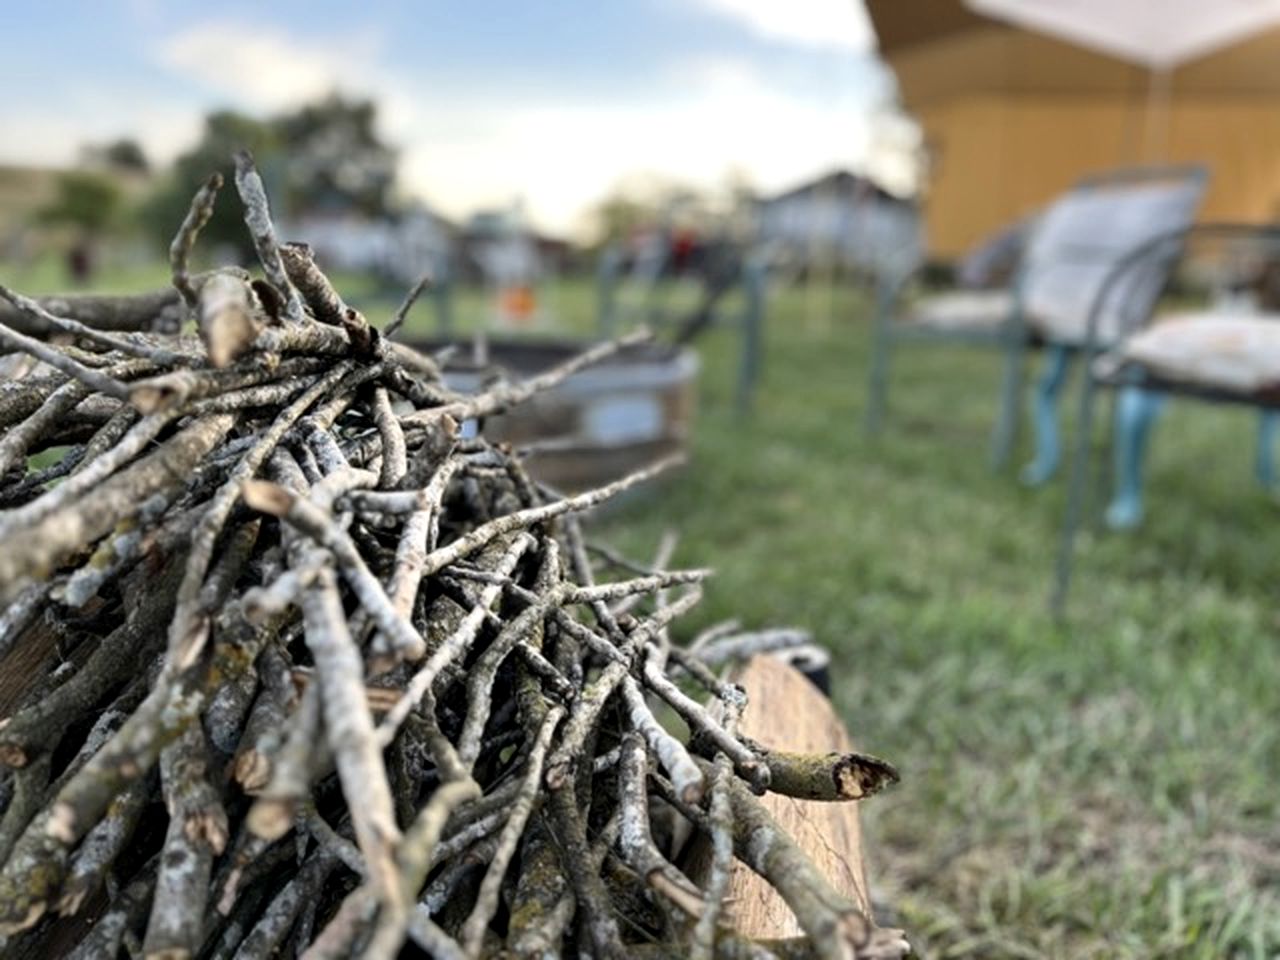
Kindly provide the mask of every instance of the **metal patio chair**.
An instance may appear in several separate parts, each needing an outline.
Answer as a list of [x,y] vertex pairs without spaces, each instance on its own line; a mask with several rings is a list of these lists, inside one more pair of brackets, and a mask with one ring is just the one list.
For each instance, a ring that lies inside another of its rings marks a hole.
[[[1036,456],[1023,475],[1028,482],[1041,483],[1054,472],[1061,458],[1056,407],[1071,361],[1083,343],[1095,296],[1117,262],[1155,237],[1186,229],[1191,224],[1207,183],[1207,172],[1200,166],[1125,168],[1087,177],[1049,206],[1035,221],[1009,290],[951,292],[924,298],[908,311],[899,306],[911,273],[905,270],[884,275],[880,286],[875,323],[867,426],[873,434],[882,428],[887,402],[891,356],[896,347],[912,342],[949,342],[1000,349],[1004,354],[1004,369],[992,453],[997,468],[1007,463],[1017,439],[1028,350],[1047,347],[1047,361],[1035,397]],[[1154,254],[1116,283],[1098,305],[1099,339],[1126,325],[1125,311],[1150,311],[1176,258],[1176,250],[1157,258]]]
[[[1081,352],[1086,356],[1075,447],[1051,599],[1051,610],[1059,618],[1064,611],[1071,580],[1076,540],[1086,514],[1089,466],[1094,440],[1096,398],[1100,389],[1111,389],[1116,400],[1113,424],[1114,494],[1106,513],[1108,526],[1129,528],[1141,517],[1143,465],[1152,425],[1169,395],[1260,409],[1255,473],[1262,486],[1275,491],[1274,447],[1280,420],[1280,290],[1263,290],[1263,304],[1239,295],[1242,290],[1280,280],[1280,226],[1215,224],[1174,231],[1152,239],[1116,264],[1096,295]],[[1212,262],[1209,307],[1201,309],[1126,311],[1122,328],[1104,333],[1101,329],[1102,302],[1125,289],[1127,277],[1143,270],[1144,262],[1167,259],[1176,251],[1187,265]]]
[[634,270],[630,278],[624,276],[622,256],[616,245],[608,245],[599,258],[596,275],[597,321],[601,337],[608,340],[638,323],[646,324],[678,346],[690,345],[708,330],[719,325],[736,329],[740,340],[739,361],[735,391],[735,406],[740,416],[752,413],[762,371],[770,259],[766,250],[725,241],[707,246],[692,301],[680,304],[665,303],[659,285],[670,258],[644,264],[638,281]]

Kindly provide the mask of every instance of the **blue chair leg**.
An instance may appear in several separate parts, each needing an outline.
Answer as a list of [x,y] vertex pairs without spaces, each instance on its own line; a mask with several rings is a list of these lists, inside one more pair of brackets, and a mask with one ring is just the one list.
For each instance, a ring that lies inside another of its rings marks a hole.
[[1165,398],[1163,394],[1134,387],[1121,389],[1116,408],[1114,451],[1114,493],[1105,515],[1106,526],[1114,530],[1127,530],[1135,528],[1140,524],[1143,516],[1143,491],[1145,456],[1151,429],[1164,404]]
[[1064,346],[1056,345],[1046,348],[1044,368],[1035,392],[1033,402],[1033,420],[1035,431],[1035,459],[1023,468],[1021,475],[1022,482],[1030,486],[1038,486],[1048,481],[1059,468],[1061,457],[1060,432],[1057,413],[1058,398],[1070,367],[1072,352]]
[[1258,482],[1269,492],[1278,493],[1276,485],[1274,452],[1277,430],[1280,426],[1280,412],[1265,410],[1259,413],[1255,471]]

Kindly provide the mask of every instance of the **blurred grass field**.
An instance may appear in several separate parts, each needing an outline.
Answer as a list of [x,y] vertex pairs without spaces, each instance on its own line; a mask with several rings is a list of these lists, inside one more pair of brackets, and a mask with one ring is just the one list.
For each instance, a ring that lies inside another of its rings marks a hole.
[[927,957],[1274,957],[1280,954],[1280,864],[1277,606],[1276,504],[1252,483],[1253,419],[1247,412],[1175,402],[1152,441],[1148,524],[1134,535],[1092,535],[1080,552],[1068,624],[1056,627],[1047,614],[1049,578],[1063,511],[1063,486],[1033,492],[989,471],[986,454],[999,370],[993,355],[946,348],[902,350],[895,368],[889,429],[875,442],[861,431],[870,329],[862,300],[845,293],[833,323],[807,323],[803,293],[780,293],[770,307],[764,377],[754,419],[739,421],[730,408],[737,345],[725,331],[704,344],[703,402],[692,469],[657,501],[613,517],[609,535],[643,557],[668,524],[682,533],[678,562],[719,568],[694,627],[722,618],[809,626],[835,652],[834,695],[861,746],[898,762],[904,778],[897,790],[865,804],[874,884]]
[[[687,631],[731,616],[750,626],[797,624],[809,628],[834,651],[833,693],[861,747],[897,762],[903,783],[864,806],[876,894],[927,957],[1280,957],[1280,656],[1277,652],[1277,505],[1252,482],[1253,422],[1249,413],[1175,402],[1156,431],[1150,460],[1148,522],[1135,534],[1085,537],[1067,625],[1054,625],[1045,608],[1063,505],[1062,485],[1034,492],[988,470],[986,454],[999,368],[993,356],[953,349],[904,349],[896,363],[888,431],[875,442],[861,432],[869,336],[865,304],[854,291],[841,291],[829,319],[809,319],[813,302],[803,292],[777,291],[770,304],[764,372],[753,418],[741,419],[732,410],[738,345],[731,331],[717,330],[701,342],[700,410],[690,469],[606,517],[604,535],[639,558],[649,555],[668,526],[682,534],[675,562],[719,569]],[[590,283],[562,283],[544,298],[563,330],[592,330]],[[375,321],[394,305],[369,291],[364,306]],[[95,286],[136,288],[145,278],[120,276]],[[460,327],[481,308],[475,298],[459,304]],[[33,293],[43,285],[14,275],[5,279]],[[412,325],[426,333],[432,321],[424,308]]]

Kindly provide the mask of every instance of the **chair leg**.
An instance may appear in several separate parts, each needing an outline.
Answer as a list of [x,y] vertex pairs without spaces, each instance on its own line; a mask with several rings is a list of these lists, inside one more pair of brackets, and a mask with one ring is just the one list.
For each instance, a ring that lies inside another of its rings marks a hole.
[[1061,389],[1070,369],[1072,351],[1063,345],[1055,345],[1046,349],[1044,368],[1033,397],[1033,423],[1035,431],[1035,458],[1022,469],[1021,481],[1028,486],[1038,486],[1047,482],[1057,471],[1061,458],[1060,431],[1057,407]]
[[1164,406],[1165,398],[1163,394],[1135,387],[1126,387],[1120,393],[1115,414],[1115,431],[1113,452],[1114,470],[1114,493],[1105,515],[1106,526],[1113,530],[1128,530],[1136,528],[1142,521],[1144,511],[1143,492],[1146,453],[1152,426]]
[[874,324],[868,402],[865,424],[866,431],[874,436],[879,434],[883,427],[887,404],[892,347],[890,327],[892,320],[888,308],[882,305],[878,307]]
[[1255,472],[1258,482],[1269,492],[1277,493],[1275,470],[1275,445],[1277,430],[1280,426],[1280,413],[1272,410],[1264,410],[1259,412]]
[[1089,460],[1093,428],[1093,415],[1096,385],[1086,362],[1081,398],[1081,406],[1077,428],[1077,441],[1068,481],[1067,503],[1050,602],[1051,615],[1058,620],[1063,618],[1071,580],[1075,542],[1086,506]]
[[1021,410],[1026,361],[1027,345],[1025,337],[1018,333],[1005,344],[1004,362],[999,413],[992,440],[992,466],[995,471],[1003,470],[1011,458],[1016,445],[1021,421]]

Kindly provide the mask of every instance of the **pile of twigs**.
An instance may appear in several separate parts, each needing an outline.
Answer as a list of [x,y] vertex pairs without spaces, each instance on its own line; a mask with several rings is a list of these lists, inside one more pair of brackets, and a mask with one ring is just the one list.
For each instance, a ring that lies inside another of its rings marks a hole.
[[[463,398],[447,390],[434,359],[390,340],[413,299],[381,333],[341,299],[301,245],[277,245],[261,183],[248,155],[238,156],[236,182],[265,279],[233,269],[191,276],[187,257],[221,185],[215,176],[198,194],[172,248],[175,299],[30,301],[1,287],[0,342],[10,378],[0,389],[0,640],[7,717],[0,726],[0,931],[11,956],[142,957],[395,956],[402,948],[444,958],[510,955],[901,956],[906,945],[836,893],[752,795],[768,790],[828,801],[866,796],[893,774],[885,764],[860,756],[797,756],[768,751],[734,734],[743,697],[713,671],[736,656],[797,642],[795,633],[711,631],[686,648],[672,645],[667,626],[697,603],[705,571],[639,566],[584,540],[576,515],[660,472],[664,463],[586,494],[563,498],[532,481],[514,452],[460,432],[618,349],[606,344],[536,378]],[[761,946],[735,937],[724,893],[735,854],[780,891],[810,938]],[[710,869],[696,881],[676,866],[692,838],[711,848]],[[194,319],[200,337],[137,329],[178,316]],[[678,715],[691,736],[674,737],[654,711]]]

